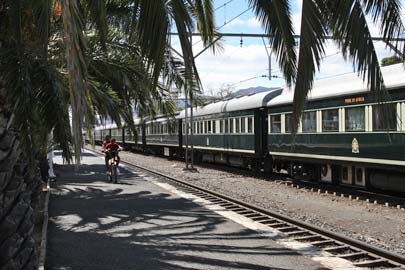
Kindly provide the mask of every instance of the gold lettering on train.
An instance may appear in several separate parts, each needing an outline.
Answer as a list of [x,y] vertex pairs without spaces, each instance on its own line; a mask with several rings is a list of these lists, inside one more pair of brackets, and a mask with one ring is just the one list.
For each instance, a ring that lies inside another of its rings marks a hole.
[[345,104],[349,104],[363,102],[365,101],[365,97],[355,97],[351,98],[345,98],[344,102]]

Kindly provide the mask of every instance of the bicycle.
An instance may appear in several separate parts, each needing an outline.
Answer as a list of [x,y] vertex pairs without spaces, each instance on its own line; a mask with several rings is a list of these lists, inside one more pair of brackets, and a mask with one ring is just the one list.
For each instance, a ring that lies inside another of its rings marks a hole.
[[107,172],[109,179],[110,183],[111,182],[117,183],[118,177],[117,169],[118,159],[117,160],[118,155],[118,151],[113,151],[115,152],[109,151],[108,168]]

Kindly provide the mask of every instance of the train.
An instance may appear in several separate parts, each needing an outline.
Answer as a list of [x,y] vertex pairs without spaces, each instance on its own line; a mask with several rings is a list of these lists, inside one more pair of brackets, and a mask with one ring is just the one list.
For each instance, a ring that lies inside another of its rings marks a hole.
[[[316,181],[353,187],[363,189],[374,189],[397,193],[405,195],[405,73],[403,63],[382,68],[387,94],[383,103],[376,101],[376,96],[369,91],[366,83],[355,72],[325,79],[316,80],[308,96],[297,133],[292,133],[293,101],[294,91],[286,87],[276,88],[269,91],[233,97],[199,107],[193,108],[193,123],[186,123],[186,114],[190,115],[190,109],[180,111],[173,117],[161,116],[143,119],[135,119],[137,133],[133,135],[127,127],[118,128],[114,124],[97,126],[94,130],[94,141],[100,144],[106,135],[110,135],[127,148],[133,150],[171,157],[184,158],[186,145],[193,145],[194,160],[205,162],[221,163],[267,173],[284,171],[294,178],[304,178]],[[187,135],[193,128],[193,136]]]

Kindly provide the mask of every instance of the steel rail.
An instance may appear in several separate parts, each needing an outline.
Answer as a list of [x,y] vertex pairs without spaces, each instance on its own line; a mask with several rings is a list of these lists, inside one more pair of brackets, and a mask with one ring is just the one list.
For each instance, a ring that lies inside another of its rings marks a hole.
[[201,187],[178,179],[170,176],[168,176],[145,167],[121,160],[121,162],[131,167],[137,168],[152,174],[169,180],[215,196],[234,203],[241,206],[278,219],[316,233],[318,234],[360,249],[398,264],[405,267],[405,257],[368,244],[352,238],[334,232],[328,231],[312,225],[266,209],[249,203],[244,202],[220,193],[210,190]]
[[[244,202],[232,197],[204,188],[164,174],[153,170],[121,159],[121,163],[133,168],[137,169],[173,182],[181,186],[187,187],[203,193],[208,194],[221,199],[243,207],[249,210],[252,210],[256,212],[282,221],[296,226],[319,235],[361,250],[367,252],[372,255],[385,259],[390,263],[400,267],[405,267],[405,257],[399,254],[391,252],[343,235],[338,233],[325,230],[305,222],[297,220],[281,214],[263,208],[259,206]],[[102,155],[92,149],[85,148],[97,155]]]

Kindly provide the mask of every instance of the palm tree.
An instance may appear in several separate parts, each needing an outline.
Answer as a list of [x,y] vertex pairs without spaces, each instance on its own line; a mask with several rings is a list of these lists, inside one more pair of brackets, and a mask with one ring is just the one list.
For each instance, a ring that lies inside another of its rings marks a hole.
[[296,53],[296,44],[293,37],[294,33],[291,18],[291,1],[285,0],[249,0],[249,4],[254,10],[257,16],[265,28],[266,32],[272,37],[270,41],[276,54],[288,86],[294,85],[294,124],[293,128],[296,132],[300,120],[301,112],[304,108],[307,96],[312,86],[316,70],[320,68],[322,59],[325,54],[324,50],[328,35],[338,44],[345,58],[350,59],[359,72],[368,83],[369,88],[379,102],[383,101],[387,96],[384,87],[384,82],[374,44],[367,21],[367,16],[371,18],[373,23],[379,26],[384,42],[389,43],[397,50],[404,51],[404,43],[400,47],[396,40],[405,32],[401,19],[401,4],[399,0],[344,0],[340,1],[330,0],[302,0],[302,15],[298,57]]
[[37,263],[35,249],[35,244],[32,237],[33,225],[33,212],[31,206],[31,191],[27,189],[25,184],[26,174],[25,172],[26,166],[25,158],[18,137],[18,132],[13,124],[13,117],[9,107],[4,103],[5,99],[5,89],[0,85],[0,167],[0,192],[2,199],[0,203],[0,242],[0,248],[1,252],[0,261],[0,269],[36,269]]
[[[211,14],[199,14],[211,5],[202,6],[188,1],[163,1],[165,21],[159,21],[160,17],[138,12],[137,8],[143,9],[149,4],[138,6],[138,1],[70,0],[9,0],[0,2],[0,189],[1,204],[0,209],[0,248],[1,252],[0,269],[36,269],[36,255],[32,235],[33,221],[32,208],[37,180],[35,156],[39,149],[44,149],[47,143],[47,135],[52,131],[54,141],[59,144],[67,161],[72,159],[70,144],[75,146],[76,161],[80,161],[81,133],[83,126],[92,127],[96,114],[113,118],[120,125],[123,118],[129,125],[133,124],[132,115],[134,106],[145,112],[152,113],[157,100],[170,113],[175,109],[167,99],[169,86],[174,83],[181,87],[188,81],[195,81],[195,65],[191,58],[182,63],[175,59],[168,48],[167,38],[157,47],[149,47],[145,41],[159,35],[167,35],[172,19],[180,26],[184,20],[183,33],[191,32],[193,17],[205,26],[200,28],[207,33],[207,24],[203,21]],[[146,17],[149,21],[146,25],[162,24],[163,28],[151,35],[140,32]],[[183,43],[189,53],[191,46],[187,39]],[[69,109],[73,119],[72,129],[69,120]],[[191,68],[186,72],[184,66]]]

